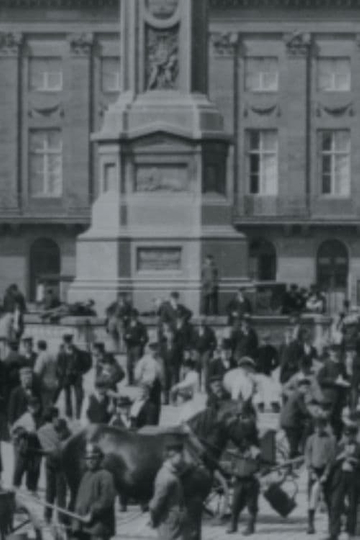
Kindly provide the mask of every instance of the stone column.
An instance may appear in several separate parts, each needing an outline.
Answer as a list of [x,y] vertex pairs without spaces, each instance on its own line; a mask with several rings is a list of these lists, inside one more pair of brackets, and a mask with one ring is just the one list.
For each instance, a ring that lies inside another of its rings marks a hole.
[[0,83],[0,119],[0,145],[1,149],[0,170],[0,209],[4,213],[17,211],[21,204],[21,128],[22,124],[21,113],[21,77],[20,56],[23,37],[20,33],[4,33],[0,34],[0,68],[1,72]]
[[[89,201],[89,186],[91,170],[91,147],[88,135],[92,129],[92,75],[91,71],[93,42],[93,33],[83,33],[69,35],[68,39],[70,51],[70,60],[69,65],[71,85],[68,101],[67,113],[65,118],[64,145],[68,147],[64,154],[69,156],[69,161],[66,165],[67,172],[66,199],[70,208],[73,212],[88,207]],[[69,126],[67,119],[71,124],[71,131],[68,130]]]
[[305,209],[307,204],[309,191],[309,152],[308,144],[310,135],[309,124],[309,55],[311,40],[311,35],[295,32],[292,34],[288,34],[284,37],[287,53],[287,78],[285,114],[287,137],[287,147],[288,163],[291,163],[291,169],[287,170],[288,192],[291,196],[288,201],[291,205],[291,199],[295,200],[297,204]]

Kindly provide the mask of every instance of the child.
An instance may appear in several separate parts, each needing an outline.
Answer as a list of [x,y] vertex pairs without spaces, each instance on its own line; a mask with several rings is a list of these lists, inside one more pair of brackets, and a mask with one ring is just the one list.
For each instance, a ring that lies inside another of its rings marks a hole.
[[335,438],[329,431],[327,416],[323,413],[319,413],[315,421],[315,432],[307,439],[305,447],[305,461],[308,472],[308,525],[307,534],[315,534],[315,528],[314,521],[321,490],[323,490],[324,495],[327,506],[329,505],[328,488],[328,480],[330,472],[334,462],[336,449],[336,442]]

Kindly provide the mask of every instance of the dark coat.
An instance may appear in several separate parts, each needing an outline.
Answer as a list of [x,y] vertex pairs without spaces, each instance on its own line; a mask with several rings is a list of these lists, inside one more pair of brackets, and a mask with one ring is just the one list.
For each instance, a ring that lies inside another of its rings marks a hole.
[[250,327],[248,331],[245,335],[244,331],[238,330],[232,333],[230,337],[233,352],[234,356],[236,354],[240,358],[246,356],[248,356],[255,359],[257,355],[258,345],[258,338],[257,334],[255,330]]
[[160,314],[160,323],[165,323],[170,324],[175,329],[177,319],[180,317],[185,318],[185,320],[189,320],[192,316],[192,311],[187,308],[182,304],[178,304],[176,308],[169,302],[165,302],[161,305],[159,316]]
[[129,302],[125,302],[121,305],[117,302],[113,302],[106,310],[106,315],[107,319],[114,318],[122,321],[125,327],[126,327],[130,320],[131,315],[132,311],[132,306]]
[[155,404],[148,400],[147,400],[142,407],[139,412],[136,418],[131,418],[131,427],[136,429],[140,429],[145,426],[153,426],[158,424],[158,412],[157,408]]
[[16,421],[16,420],[22,416],[27,410],[29,398],[36,396],[40,401],[40,393],[34,384],[27,392],[22,386],[18,386],[17,388],[13,389],[10,395],[8,407],[8,421],[12,426]]
[[296,373],[299,371],[300,365],[300,361],[303,354],[303,350],[302,343],[297,340],[294,340],[287,344],[281,344],[279,353],[281,370],[280,368],[280,382],[284,384]]
[[196,351],[200,354],[207,352],[211,352],[215,350],[217,345],[217,341],[215,333],[213,329],[205,324],[202,335],[200,335],[199,330],[194,331],[193,336],[193,345]]
[[3,362],[6,380],[5,399],[8,400],[12,390],[18,386],[19,386],[20,382],[19,370],[26,365],[26,360],[23,355],[19,353],[14,351],[10,351]]
[[108,363],[98,362],[95,369],[96,376],[96,380],[102,379],[107,381],[108,388],[116,391],[117,387],[117,384],[121,382],[125,377],[125,373],[123,369],[119,364],[114,356],[109,353],[106,354],[107,362]]
[[310,414],[307,408],[304,396],[297,391],[294,391],[282,408],[280,416],[280,424],[281,428],[285,429],[287,428],[292,429],[297,428],[302,429],[306,421],[310,419]]
[[181,327],[175,328],[175,332],[174,339],[179,351],[184,352],[185,347],[193,345],[194,334],[194,330],[191,324],[187,322],[184,322]]
[[204,295],[208,295],[213,294],[217,290],[218,286],[218,270],[215,264],[207,265],[209,264],[204,264],[202,268],[201,276],[202,282],[202,290]]
[[161,341],[160,346],[160,350],[159,354],[163,361],[165,369],[173,367],[180,367],[182,360],[182,352],[177,341],[176,342],[175,335],[173,340],[168,340],[165,336]]
[[89,359],[89,354],[73,346],[72,351],[68,353],[64,350],[59,353],[57,361],[58,365],[58,375],[60,388],[74,384],[79,381],[82,377],[91,367],[91,356]]
[[340,387],[335,384],[336,379],[340,376],[346,380],[347,376],[344,364],[341,362],[334,362],[330,360],[326,360],[324,364],[321,368],[318,373],[317,378],[319,384],[325,400],[332,403],[333,408],[338,406],[339,402],[342,398],[344,393],[344,389]]
[[249,299],[245,297],[240,301],[238,297],[234,297],[227,306],[228,322],[231,326],[234,320],[234,314],[235,312],[240,319],[246,314],[252,314],[252,307]]
[[110,402],[108,397],[105,397],[105,399],[100,401],[95,394],[89,395],[89,404],[88,408],[86,412],[87,417],[90,423],[99,424],[108,424],[111,418],[111,413],[110,415],[109,408]]
[[[115,496],[116,496],[113,478],[112,474],[106,470],[101,469],[94,471],[87,471],[82,478],[76,498],[75,511],[79,516],[84,516],[91,512],[94,516],[92,522],[88,525],[82,525],[82,531],[95,537],[111,538],[115,533]],[[75,526],[80,524],[76,521]]]
[[257,372],[270,376],[274,370],[278,367],[279,364],[278,353],[277,349],[273,346],[269,344],[261,346],[258,349],[256,360],[256,368]]
[[209,362],[209,380],[214,377],[221,377],[222,380],[224,376],[224,375],[234,367],[233,361],[231,359],[229,362],[229,367],[225,366],[221,359],[222,358],[215,358]]
[[158,536],[159,540],[183,540],[184,514],[184,495],[180,479],[169,464],[166,461],[157,474],[155,482],[154,495],[149,505],[151,517],[153,524],[158,530]]
[[140,347],[143,352],[145,346],[149,340],[148,333],[145,325],[138,320],[135,326],[131,326],[131,324],[128,325],[124,335],[124,340],[128,348],[136,347]]

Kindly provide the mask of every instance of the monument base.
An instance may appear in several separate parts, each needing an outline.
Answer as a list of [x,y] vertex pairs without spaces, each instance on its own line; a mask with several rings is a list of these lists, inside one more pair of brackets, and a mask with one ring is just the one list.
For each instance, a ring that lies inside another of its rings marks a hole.
[[171,238],[154,238],[136,237],[128,238],[118,235],[97,236],[91,238],[86,234],[79,237],[77,247],[77,277],[70,288],[68,297],[70,302],[92,298],[96,303],[96,310],[99,316],[103,315],[107,306],[115,299],[119,291],[128,293],[136,307],[142,312],[151,312],[154,307],[154,299],[167,299],[171,291],[177,290],[181,296],[181,301],[185,304],[197,315],[201,310],[201,266],[206,254],[211,253],[218,262],[220,278],[219,297],[220,313],[224,313],[225,307],[239,285],[248,281],[247,274],[247,245],[246,238],[239,234],[233,235],[229,230],[227,235],[215,237],[206,235],[186,238],[172,235]]

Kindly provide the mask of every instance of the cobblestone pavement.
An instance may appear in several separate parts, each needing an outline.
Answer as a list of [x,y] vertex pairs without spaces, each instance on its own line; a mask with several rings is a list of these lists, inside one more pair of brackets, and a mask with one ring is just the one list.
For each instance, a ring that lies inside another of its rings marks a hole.
[[[307,515],[306,502],[306,472],[300,469],[298,482],[299,490],[296,498],[297,506],[287,519],[281,518],[268,504],[264,497],[260,496],[260,506],[257,530],[253,538],[257,540],[264,537],[270,540],[288,539],[297,540],[306,540],[306,519]],[[156,532],[148,526],[149,518],[148,514],[143,514],[138,507],[130,507],[127,513],[117,512],[117,539],[149,539],[156,538]],[[219,540],[239,537],[243,526],[246,521],[246,512],[239,526],[239,533],[232,536],[226,534],[227,522],[220,523],[218,518],[205,517],[203,525],[203,540]],[[5,466],[4,483],[10,486],[12,469],[12,449],[10,445],[5,444],[2,449]],[[166,425],[175,425],[178,412],[178,408],[168,406],[163,408],[161,424]],[[317,528],[316,538],[325,538],[327,534],[327,521],[325,513],[319,513],[316,524]],[[260,427],[277,428],[277,415],[270,413],[265,413],[260,416]],[[42,508],[34,502],[31,506],[41,520],[43,512]],[[43,526],[45,540],[55,537],[53,531]],[[44,476],[42,471],[39,493],[40,497],[44,498]],[[91,374],[86,382],[86,388],[91,388]],[[289,493],[294,491],[294,486],[290,485],[286,487]],[[129,389],[130,394],[133,389]]]

